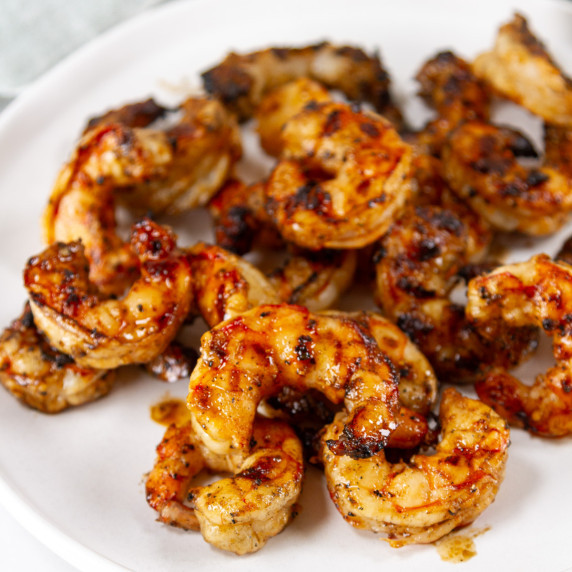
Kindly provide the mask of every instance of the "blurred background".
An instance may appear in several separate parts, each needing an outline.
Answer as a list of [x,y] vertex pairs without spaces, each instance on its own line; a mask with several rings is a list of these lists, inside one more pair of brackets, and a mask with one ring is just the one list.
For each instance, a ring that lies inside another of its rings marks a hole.
[[36,79],[82,45],[108,29],[154,6],[168,2],[167,0],[0,0],[0,110]]

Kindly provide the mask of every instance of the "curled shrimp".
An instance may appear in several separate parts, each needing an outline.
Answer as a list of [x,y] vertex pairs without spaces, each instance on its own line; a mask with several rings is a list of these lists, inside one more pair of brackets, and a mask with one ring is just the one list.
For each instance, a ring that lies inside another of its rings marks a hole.
[[[356,322],[363,331],[374,339],[379,347],[389,358],[396,368],[399,374],[398,386],[400,403],[404,406],[399,412],[401,417],[413,412],[422,416],[428,416],[436,400],[438,383],[434,372],[428,360],[400,329],[382,316],[371,312],[341,312],[330,309],[325,315],[343,320],[350,319]],[[324,426],[332,422],[336,413],[341,410],[341,404],[334,404],[327,400],[322,394],[315,390],[299,392],[286,385],[280,393],[267,400],[264,405],[271,407],[263,410],[269,416],[281,416],[294,425],[303,438],[310,460],[318,458],[317,448],[320,433]],[[405,439],[402,443],[395,431],[391,438],[391,446],[397,448],[408,448],[410,436],[405,433]]]
[[308,106],[286,123],[283,132],[284,150],[281,158],[266,183],[267,209],[282,236],[288,241],[301,247],[315,250],[323,248],[353,249],[366,246],[378,239],[411,198],[411,147],[403,142],[390,124],[380,116],[353,108],[347,104],[332,102]]
[[[187,411],[181,403],[181,413],[176,421],[170,425],[157,449],[157,460],[146,481],[147,502],[157,511],[161,522],[188,530],[200,530],[205,540],[217,547],[240,555],[257,551],[271,538],[283,530],[295,514],[295,504],[301,491],[304,470],[301,445],[293,430],[283,422],[258,418],[254,422],[251,444],[246,459],[237,465],[231,456],[213,454],[195,437]],[[227,477],[205,486],[192,486],[194,477],[204,470],[233,473],[233,477]]]
[[329,440],[337,440],[343,429],[345,420],[343,413],[327,428],[323,436],[322,457],[330,496],[344,519],[354,527],[386,534],[389,544],[396,547],[414,543],[430,543],[442,537],[453,529],[470,524],[493,502],[504,476],[509,440],[509,431],[504,420],[485,404],[463,396],[451,387],[443,392],[440,410],[442,438],[432,455],[416,454],[407,462],[390,463],[382,451],[364,460],[331,454]]
[[30,296],[31,308],[37,325],[54,347],[72,357],[79,366],[103,369],[110,369],[123,365],[150,361],[162,352],[172,340],[188,314],[192,296],[190,267],[186,258],[176,249],[175,236],[171,231],[146,219],[134,225],[130,243],[140,262],[141,276],[122,299],[104,299],[88,280],[89,266],[80,241],[67,244],[56,243],[29,260],[24,271],[24,280]]
[[469,120],[477,120],[488,121],[490,112],[490,94],[483,82],[478,79],[474,74],[469,63],[449,50],[438,53],[424,64],[415,76],[420,86],[419,94],[428,105],[437,112],[437,117],[429,122],[420,132],[407,134],[407,140],[415,144],[416,148],[433,156],[438,156],[449,132],[462,122]]
[[44,237],[47,243],[68,242],[81,239],[90,263],[90,279],[105,293],[121,295],[137,276],[137,260],[130,248],[116,233],[115,204],[119,198],[134,212],[178,212],[206,203],[226,179],[231,167],[241,154],[237,123],[216,101],[205,99],[189,99],[181,105],[182,118],[173,127],[162,130],[144,126],[148,122],[167,111],[153,103],[135,104],[113,111],[91,121],[70,160],[59,173],[43,218]]
[[412,208],[393,225],[380,242],[380,247],[375,257],[376,279],[375,297],[384,314],[407,334],[428,358],[440,379],[455,382],[470,382],[485,369],[498,365],[512,367],[536,348],[536,328],[531,326],[520,328],[506,328],[502,335],[490,340],[480,335],[466,318],[464,306],[451,300],[450,296],[459,279],[464,266],[475,261],[467,225],[453,212],[434,206]]
[[76,406],[93,401],[105,395],[111,390],[114,380],[114,372],[106,370],[80,367],[68,356],[52,348],[36,328],[30,307],[27,303],[22,314],[0,335],[0,381],[9,392],[30,407],[46,413],[57,413],[69,407]]
[[[437,396],[438,382],[432,367],[427,359],[402,330],[385,318],[373,312],[358,312],[347,314],[375,339],[381,350],[385,352],[398,369],[399,375],[399,400],[407,408],[417,413],[427,416],[435,404]],[[329,312],[330,315],[336,315],[336,312]]]
[[535,150],[525,137],[515,130],[482,122],[468,122],[459,126],[450,136],[442,151],[443,173],[451,188],[495,228],[505,231],[515,231],[532,235],[545,235],[557,230],[568,220],[572,205],[572,180],[569,175],[561,166],[567,159],[551,147],[559,144],[558,138],[546,139],[546,159],[541,166],[527,167],[518,162],[518,157],[536,157]]
[[187,255],[192,269],[193,279],[194,305],[209,326],[213,327],[225,320],[234,317],[256,306],[264,304],[276,304],[280,302],[280,298],[274,287],[257,268],[240,257],[217,246],[199,243],[187,250]]
[[[248,185],[241,181],[233,179],[224,186],[209,204],[215,223],[216,244],[239,254],[245,254],[258,245],[265,251],[287,250],[286,258],[280,265],[268,271],[266,289],[275,289],[280,301],[305,306],[315,312],[332,306],[351,284],[357,267],[357,254],[351,250],[337,251],[331,250],[309,251],[284,244],[278,237],[277,231],[264,208],[265,201],[263,183]],[[265,280],[259,280],[260,285]]]
[[221,247],[240,255],[247,253],[257,246],[262,245],[269,249],[278,249],[284,246],[284,242],[266,210],[266,195],[263,181],[248,185],[240,180],[232,178],[228,181],[208,203],[208,209],[212,217],[216,244]]
[[554,61],[544,45],[531,31],[525,18],[517,12],[511,21],[501,26],[498,32],[493,49],[478,56],[473,63],[474,73],[490,84],[498,94],[519,104],[548,122],[572,128],[572,87],[571,82]]
[[271,90],[262,98],[254,114],[257,121],[257,130],[262,148],[272,156],[279,157],[282,151],[283,143],[281,134],[285,124],[310,103],[318,103],[332,101],[330,93],[323,85],[306,77],[302,77]]
[[435,110],[437,117],[431,121],[420,131],[405,134],[405,139],[413,145],[413,176],[417,189],[414,199],[415,205],[426,206],[438,206],[454,213],[464,224],[468,232],[468,251],[472,259],[484,255],[492,239],[492,232],[489,224],[478,214],[474,212],[464,200],[451,190],[443,174],[441,155],[444,144],[452,130],[463,122],[476,119],[488,120],[490,108],[490,94],[472,72],[470,64],[449,50],[438,54],[423,64],[416,77],[420,85],[419,93],[428,106]]
[[[194,429],[201,440],[209,449],[219,454],[239,453],[247,450],[257,407],[261,400],[277,395],[286,386],[301,392],[313,389],[320,391],[333,403],[343,402],[349,413],[345,432],[336,445],[338,453],[367,457],[386,445],[399,424],[398,374],[394,366],[367,331],[362,330],[358,322],[347,317],[323,315],[309,312],[306,308],[283,304],[259,306],[210,330],[201,339],[201,355],[190,379],[188,402]],[[412,414],[409,427],[401,426],[404,440],[410,437],[417,442],[426,432],[426,421]]]
[[526,385],[503,369],[496,369],[477,382],[476,387],[479,397],[494,408],[513,425],[523,427],[536,434],[549,437],[557,437],[572,434],[572,332],[570,324],[572,313],[572,267],[565,263],[552,261],[546,254],[533,256],[529,261],[503,266],[488,274],[473,279],[469,284],[467,314],[477,329],[489,339],[500,334],[498,330],[506,326],[522,326],[531,324],[543,330],[553,340],[553,351],[556,363],[544,373],[538,375],[532,385]]
[[270,272],[268,278],[270,283],[278,293],[281,301],[286,303],[302,305],[313,311],[320,311],[331,307],[349,287],[353,282],[357,266],[357,253],[351,250],[337,251],[333,250],[305,251],[293,248],[289,253],[283,264]]
[[268,91],[302,77],[306,77],[322,83],[329,89],[339,90],[351,100],[370,102],[378,112],[392,117],[397,122],[402,117],[390,98],[390,78],[377,55],[369,56],[362,49],[350,46],[336,46],[325,42],[301,48],[283,47],[275,47],[246,54],[229,53],[221,63],[202,74],[203,83],[207,92],[219,98],[243,120],[251,117]]

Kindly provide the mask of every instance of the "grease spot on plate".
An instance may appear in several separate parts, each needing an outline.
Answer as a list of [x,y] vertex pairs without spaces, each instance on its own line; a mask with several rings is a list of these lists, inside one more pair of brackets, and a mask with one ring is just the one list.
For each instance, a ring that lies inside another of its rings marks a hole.
[[455,534],[451,533],[435,543],[438,552],[442,560],[447,562],[458,563],[467,561],[477,555],[476,546],[473,539],[488,531],[490,527],[473,530]]

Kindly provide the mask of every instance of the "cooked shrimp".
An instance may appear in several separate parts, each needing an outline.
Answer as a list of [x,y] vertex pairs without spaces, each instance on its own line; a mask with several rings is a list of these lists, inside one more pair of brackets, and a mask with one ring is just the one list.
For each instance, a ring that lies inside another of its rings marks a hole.
[[301,247],[315,250],[323,248],[353,249],[367,246],[381,236],[411,198],[411,148],[400,139],[397,133],[385,119],[374,114],[359,111],[346,104],[333,102],[311,105],[287,122],[283,131],[284,151],[281,159],[271,174],[266,185],[267,208],[284,239]]
[[494,365],[513,366],[536,347],[536,328],[508,328],[494,340],[488,340],[479,335],[465,317],[464,307],[450,300],[450,295],[459,278],[462,268],[474,259],[466,224],[453,213],[438,207],[416,207],[394,223],[382,240],[376,258],[376,300],[386,316],[405,332],[428,358],[440,379],[455,382],[471,382],[477,374]]
[[445,51],[439,53],[424,64],[416,75],[416,79],[420,85],[419,94],[437,114],[437,118],[429,122],[420,132],[413,134],[408,134],[408,140],[412,139],[418,148],[431,155],[438,155],[449,132],[460,123],[469,120],[488,120],[490,109],[490,96],[484,84],[473,74],[470,64],[450,51]]
[[[385,318],[373,312],[358,312],[348,314],[353,320],[357,321],[364,330],[370,333],[382,351],[386,353],[398,370],[399,376],[398,386],[400,402],[409,409],[423,415],[428,415],[435,403],[437,395],[438,382],[432,367],[427,359],[402,330]],[[329,312],[330,315],[336,315],[336,312]]]
[[249,185],[237,179],[230,179],[208,203],[208,208],[213,220],[216,244],[239,255],[245,254],[259,244],[269,249],[282,247],[284,243],[266,210],[266,197],[264,183],[260,182]]
[[416,148],[413,159],[413,177],[417,187],[417,191],[414,198],[414,204],[418,206],[437,206],[452,213],[463,222],[467,231],[467,253],[471,259],[479,259],[486,256],[493,239],[493,232],[490,224],[470,207],[464,200],[452,191],[443,176],[441,160],[431,155],[420,152]]
[[485,404],[463,396],[450,387],[444,391],[440,408],[442,438],[433,455],[415,455],[407,462],[389,463],[383,451],[364,460],[332,454],[329,443],[338,439],[343,430],[345,419],[343,413],[328,427],[323,437],[322,457],[330,496],[344,519],[354,527],[387,534],[388,544],[398,547],[408,544],[433,542],[456,528],[470,524],[493,502],[504,476],[509,440],[509,431],[504,420]]
[[[399,374],[399,401],[404,407],[399,413],[405,415],[411,412],[425,416],[429,414],[435,402],[437,391],[437,379],[430,364],[425,357],[399,328],[378,314],[367,312],[357,312],[347,313],[336,311],[327,311],[328,316],[354,320],[364,332],[371,336],[394,364]],[[341,410],[341,404],[333,404],[316,390],[302,392],[296,391],[287,386],[279,394],[268,399],[265,403],[264,413],[273,417],[277,415],[284,417],[296,427],[298,434],[302,436],[310,460],[317,458],[317,436],[325,425],[332,422],[336,413]],[[395,431],[390,439],[393,447],[406,446],[410,443],[399,443]]]
[[[254,422],[251,444],[246,459],[236,466],[231,456],[217,455],[209,451],[195,436],[186,410],[178,421],[169,426],[162,441],[157,448],[158,458],[146,482],[147,502],[158,512],[160,521],[189,530],[200,530],[205,540],[217,547],[240,555],[257,551],[272,537],[282,531],[296,513],[295,503],[300,494],[304,471],[301,445],[293,430],[285,423],[258,418]],[[234,473],[233,477],[225,478],[206,486],[191,487],[194,478],[204,469]]]
[[[399,408],[397,380],[398,374],[392,363],[366,331],[356,321],[346,317],[314,314],[302,307],[283,304],[259,306],[214,328],[203,336],[199,361],[191,376],[188,403],[195,431],[209,449],[219,454],[247,452],[256,408],[261,400],[278,394],[285,385],[301,392],[316,388],[334,403],[344,403],[349,415],[344,434],[337,444],[338,452],[355,456],[368,456],[383,448],[398,427]],[[426,430],[426,421],[412,414],[410,428],[413,440]]]
[[301,48],[276,47],[245,54],[229,53],[221,63],[202,74],[204,85],[207,92],[221,99],[225,105],[234,110],[242,120],[252,117],[266,92],[304,76],[322,83],[329,89],[339,90],[351,100],[370,102],[378,112],[386,115],[396,122],[400,121],[401,115],[390,99],[390,78],[377,55],[370,56],[361,49],[350,46],[335,46],[325,42]]
[[512,129],[498,127],[484,122],[467,122],[453,131],[443,149],[442,156],[444,175],[452,189],[470,204],[472,208],[496,228],[505,231],[514,231],[534,235],[550,234],[560,228],[569,217],[572,206],[572,182],[569,176],[557,166],[548,164],[532,167],[526,167],[517,161],[517,157],[535,156],[535,151],[524,136]]
[[158,119],[163,118],[169,111],[169,109],[156,103],[152,98],[140,102],[130,103],[116,109],[112,109],[98,116],[95,116],[89,119],[83,133],[84,134],[102,125],[121,124],[132,128],[136,127],[141,128],[146,127],[154,122]]
[[342,295],[352,282],[357,264],[357,254],[350,250],[340,251],[326,250],[314,252],[286,245],[279,239],[276,229],[265,210],[264,184],[247,185],[241,181],[233,179],[227,183],[208,205],[215,221],[215,236],[218,245],[239,254],[244,254],[259,244],[262,250],[274,252],[287,248],[288,253],[284,262],[279,266],[270,270],[265,288],[276,290],[280,301],[307,306],[312,312],[328,308]]
[[67,244],[56,243],[29,260],[24,272],[24,281],[30,295],[31,307],[37,325],[55,348],[69,355],[82,367],[110,369],[123,365],[150,361],[162,352],[172,340],[189,312],[192,294],[189,261],[176,249],[174,233],[148,220],[144,220],[133,227],[131,243],[140,263],[141,275],[122,299],[104,299],[89,282],[88,275],[89,266],[80,241]]
[[543,44],[532,33],[525,18],[519,14],[515,14],[512,20],[499,29],[493,49],[478,56],[472,64],[475,74],[490,84],[498,94],[521,105],[550,123],[572,127],[572,82],[555,63]]
[[[165,130],[130,126],[143,124],[142,111],[115,110],[93,121],[79,143],[72,157],[59,174],[43,218],[44,235],[47,243],[82,240],[90,265],[90,279],[105,293],[122,294],[137,276],[137,260],[130,248],[116,233],[115,202],[119,198],[127,202],[132,212],[179,212],[205,203],[224,182],[232,165],[240,155],[237,124],[218,102],[206,99],[189,99],[181,105],[183,115],[179,123]],[[155,114],[150,111],[145,120],[153,118]],[[128,109],[139,109],[135,104]]]
[[182,379],[188,378],[196,364],[198,358],[198,354],[196,350],[176,341],[172,341],[162,353],[143,365],[147,372],[153,375],[160,380],[168,383],[172,383]]
[[475,278],[469,284],[467,314],[482,335],[491,338],[496,337],[505,325],[519,327],[531,325],[541,328],[553,340],[553,350],[556,364],[544,373],[537,376],[532,386],[526,385],[504,370],[495,370],[476,384],[479,397],[508,419],[510,423],[527,429],[536,434],[549,437],[557,437],[572,434],[572,330],[570,324],[572,313],[572,267],[563,262],[554,262],[546,255],[540,254],[525,262],[503,266],[486,275]]
[[330,93],[323,85],[308,78],[303,77],[293,81],[279,86],[264,96],[256,110],[255,115],[257,122],[257,128],[262,148],[269,154],[276,157],[280,156],[283,146],[281,133],[286,122],[300,112],[311,102],[321,103],[333,100]]
[[114,372],[100,369],[92,369],[78,366],[70,357],[52,348],[36,328],[30,307],[27,303],[22,314],[0,335],[0,382],[17,398],[30,407],[46,413],[57,413],[69,407],[81,405],[95,400],[107,394],[113,386]]
[[227,319],[232,318],[256,306],[264,304],[275,304],[280,302],[280,298],[274,287],[257,268],[240,257],[217,246],[199,243],[186,251],[192,269],[193,281],[194,303],[198,311],[211,328]]
[[305,306],[312,311],[320,311],[331,307],[351,285],[357,268],[357,255],[355,251],[348,250],[342,251],[324,250],[315,252],[292,249],[284,263],[269,274],[269,280],[283,302]]

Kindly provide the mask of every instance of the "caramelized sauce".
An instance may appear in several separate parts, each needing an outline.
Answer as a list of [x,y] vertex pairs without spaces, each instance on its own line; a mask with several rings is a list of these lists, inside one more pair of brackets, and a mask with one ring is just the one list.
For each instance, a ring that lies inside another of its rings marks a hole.
[[455,563],[464,562],[474,557],[477,553],[475,544],[473,540],[476,537],[488,531],[490,527],[483,528],[456,534],[450,533],[435,543],[438,553],[443,561]]
[[174,424],[180,425],[189,421],[189,416],[186,404],[183,400],[176,398],[170,397],[167,395],[159,402],[151,406],[151,411],[150,413],[152,420],[162,425],[167,426]]

